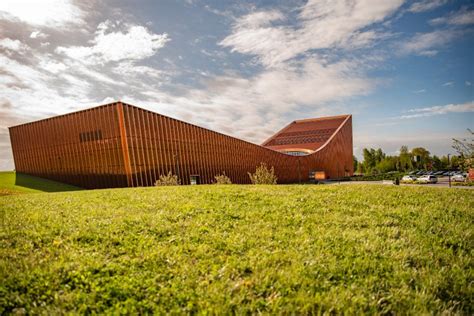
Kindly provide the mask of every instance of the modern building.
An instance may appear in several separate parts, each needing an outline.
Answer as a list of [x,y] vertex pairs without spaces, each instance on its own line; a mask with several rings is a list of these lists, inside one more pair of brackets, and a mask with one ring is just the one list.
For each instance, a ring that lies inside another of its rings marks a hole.
[[262,163],[274,168],[279,183],[290,183],[307,182],[310,175],[322,178],[339,178],[353,174],[352,117],[348,115],[294,121],[262,144],[258,145],[162,115],[121,102],[116,102],[72,113],[20,125],[9,128],[15,166],[17,172],[59,181],[86,188],[153,186],[159,176],[170,172],[178,176],[183,184],[212,184],[216,175],[224,173],[235,183],[251,183],[247,172],[252,172]]

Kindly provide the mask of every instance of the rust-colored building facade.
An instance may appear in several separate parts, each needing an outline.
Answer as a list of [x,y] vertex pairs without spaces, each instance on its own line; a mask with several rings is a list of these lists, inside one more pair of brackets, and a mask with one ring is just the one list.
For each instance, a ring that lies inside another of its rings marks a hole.
[[339,178],[353,174],[352,117],[348,115],[324,118],[294,121],[262,144],[258,145],[171,118],[121,102],[116,102],[81,111],[16,126],[9,128],[15,167],[17,172],[59,181],[86,188],[153,186],[159,176],[171,172],[178,175],[183,184],[197,183],[208,184],[213,182],[216,175],[224,173],[235,183],[251,183],[247,172],[253,172],[261,162],[274,167],[279,183],[294,183],[308,181],[308,175],[317,172],[327,178]]

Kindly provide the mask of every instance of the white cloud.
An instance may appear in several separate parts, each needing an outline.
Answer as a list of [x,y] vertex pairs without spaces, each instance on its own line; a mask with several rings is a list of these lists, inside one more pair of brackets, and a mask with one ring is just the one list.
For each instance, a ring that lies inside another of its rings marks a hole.
[[65,55],[73,59],[82,61],[89,64],[101,64],[113,61],[130,60],[139,60],[152,56],[169,41],[167,33],[159,34],[151,33],[147,28],[137,25],[124,25],[126,29],[125,32],[109,30],[114,27],[121,27],[121,22],[114,23],[107,21],[98,25],[95,37],[91,42],[92,46],[83,46],[57,47],[55,51]]
[[122,77],[132,77],[136,78],[145,76],[154,80],[159,79],[165,79],[169,75],[165,72],[152,67],[140,65],[136,65],[135,63],[128,61],[122,61],[111,70]]
[[[309,12],[298,12],[302,32],[287,25],[287,17],[280,12],[242,17],[248,26],[260,28],[279,28],[278,23],[285,23],[284,29],[289,39],[300,34],[306,35],[304,40],[315,40],[309,46],[299,47],[286,56],[283,50],[276,51],[274,65],[251,75],[222,69],[224,74],[215,77],[210,69],[188,70],[192,76],[200,72],[206,73],[198,87],[175,83],[168,89],[171,77],[179,70],[188,71],[176,65],[159,70],[145,59],[152,56],[169,41],[167,34],[156,34],[146,27],[122,23],[103,22],[98,26],[90,41],[68,46],[60,42],[54,53],[48,54],[58,43],[59,36],[53,31],[48,39],[53,47],[42,47],[26,59],[20,61],[0,55],[0,89],[3,97],[11,101],[12,107],[9,112],[24,118],[27,113],[34,113],[36,119],[67,112],[119,99],[174,117],[254,142],[260,142],[293,119],[345,112],[347,108],[343,102],[353,97],[368,94],[377,86],[377,80],[370,79],[365,71],[371,66],[362,59],[340,58],[330,61],[322,55],[311,51],[311,56],[304,54],[306,47],[310,50],[318,43],[324,48],[368,45],[380,35],[372,30],[365,30],[372,20],[383,20],[382,14],[369,13],[370,17],[356,9],[358,15],[353,19],[364,17],[362,22],[353,21],[345,36],[343,30],[335,31],[340,37],[340,41],[331,42],[318,42],[318,34],[312,34],[309,23],[319,18],[308,16]],[[45,28],[27,26],[28,34],[39,43]],[[206,51],[196,50],[196,52],[209,53],[222,60],[219,50],[206,47]],[[283,43],[283,47],[301,43],[294,37],[295,42]],[[278,39],[271,39],[271,45],[278,45]],[[268,51],[263,49],[259,57],[263,58]],[[324,17],[325,23],[329,23],[330,17]],[[82,40],[84,32],[74,42]],[[341,15],[345,17],[351,13],[345,12]]]
[[454,82],[450,81],[448,82],[446,82],[442,84],[442,86],[447,87],[453,86],[454,84]]
[[413,91],[413,93],[419,94],[420,93],[425,93],[426,91],[426,89],[421,89]]
[[25,65],[8,57],[0,55],[0,62],[1,68],[6,72],[14,74],[15,77],[19,78],[21,85],[26,89],[13,89],[7,86],[0,85],[2,92],[2,96],[10,100],[14,100],[14,104],[21,104],[21,108],[15,108],[26,113],[36,113],[37,116],[46,113],[55,112],[61,109],[62,106],[58,106],[55,100],[60,99],[65,100],[58,96],[58,91],[54,89],[54,86],[49,84],[50,80],[54,80],[55,76],[49,73],[45,73],[35,67],[36,65],[31,66]]
[[467,11],[461,12],[458,14],[453,15],[448,21],[449,24],[458,25],[465,25],[474,24],[474,11],[470,10],[472,11]]
[[6,49],[12,51],[14,51],[18,53],[23,53],[29,49],[29,47],[20,41],[18,40],[13,40],[9,38],[5,38],[0,40],[0,48]]
[[[335,63],[320,63],[313,59],[308,59],[300,63],[292,64],[283,68],[273,68],[249,78],[232,75],[214,77],[207,80],[203,89],[191,89],[181,97],[175,97],[154,91],[146,93],[150,100],[160,100],[160,108],[154,108],[165,114],[168,113],[183,119],[191,117],[194,123],[231,134],[253,142],[260,142],[279,129],[290,120],[304,117],[338,113],[347,109],[342,103],[353,96],[369,94],[375,87],[377,82],[366,77],[356,62],[346,60]],[[250,131],[247,126],[254,126]]]
[[298,56],[310,50],[318,49],[337,48],[351,49],[368,45],[378,38],[385,35],[372,31],[368,31],[364,29],[373,24],[384,20],[393,13],[403,4],[403,0],[389,1],[381,1],[357,0],[323,1],[309,0],[301,9],[298,16],[298,27],[290,26],[282,12],[275,10],[254,12],[238,18],[232,29],[232,33],[219,43],[223,46],[229,47],[236,52],[257,56],[258,60],[264,65],[268,67],[274,66]]
[[64,71],[68,68],[67,67],[64,63],[60,62],[56,62],[52,60],[48,60],[44,59],[45,60],[41,60],[38,66],[43,69],[51,73],[56,74]]
[[409,114],[400,116],[401,119],[410,119],[414,118],[427,117],[437,115],[441,115],[451,113],[467,113],[474,112],[474,101],[470,101],[462,104],[451,104],[440,106],[427,107],[423,108],[412,109],[407,112],[414,114]]
[[462,25],[467,25],[474,24],[474,12],[473,10],[469,10],[466,8],[464,8],[459,11],[455,12],[454,12],[445,17],[441,17],[430,20],[430,24],[434,25],[445,24],[461,26]]
[[0,19],[17,20],[33,25],[53,27],[60,27],[69,24],[82,24],[83,22],[84,12],[74,4],[72,0],[2,0],[0,3]]
[[34,31],[30,34],[30,38],[36,39],[36,38],[40,39],[44,39],[49,37],[49,35],[37,30],[38,31]]
[[[56,48],[57,54],[43,57],[39,56],[38,68],[32,74],[42,77],[34,79],[51,89],[59,89],[50,80],[61,80],[63,84],[60,91],[48,91],[64,98],[68,95],[86,102],[92,98],[98,102],[108,97],[128,101],[161,113],[183,119],[255,142],[261,141],[287,123],[288,117],[297,118],[327,114],[335,114],[346,107],[341,102],[356,96],[369,94],[377,85],[377,80],[369,79],[365,71],[369,66],[363,60],[345,59],[330,62],[314,54],[301,59],[284,61],[251,76],[225,73],[219,76],[208,75],[202,83],[203,88],[195,88],[187,86],[177,86],[179,93],[164,92],[162,86],[174,74],[138,62],[142,59],[152,56],[169,40],[166,34],[154,34],[144,27],[119,23],[106,22],[99,25],[93,39],[86,45]],[[357,31],[343,38],[361,43],[369,43],[373,37],[371,31]],[[255,26],[270,25],[266,15],[245,17],[247,24]],[[16,101],[26,104],[30,101],[29,97],[16,94],[11,96]],[[273,21],[285,22],[286,18],[275,11],[269,18]],[[36,105],[40,106],[46,99],[40,98]],[[118,78],[129,77],[128,82],[122,82]],[[301,19],[306,21],[310,18],[301,13]],[[48,105],[56,108],[59,102]],[[53,113],[61,113],[58,107]],[[41,87],[32,89],[37,93]],[[256,126],[250,131],[247,126]]]
[[471,86],[473,84],[469,81],[465,81],[465,85],[467,86]]
[[447,0],[421,0],[423,1],[418,1],[414,3],[409,7],[408,11],[415,13],[417,13],[432,10],[437,8],[447,3],[449,1]]
[[415,34],[412,38],[405,42],[400,45],[399,50],[399,54],[414,54],[424,56],[433,56],[439,53],[437,49],[447,44],[455,39],[463,33],[453,30],[438,30],[428,33],[419,33]]

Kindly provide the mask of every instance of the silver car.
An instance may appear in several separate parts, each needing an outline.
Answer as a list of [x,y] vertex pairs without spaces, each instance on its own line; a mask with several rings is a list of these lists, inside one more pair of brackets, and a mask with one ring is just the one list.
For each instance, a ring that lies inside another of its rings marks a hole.
[[426,175],[419,177],[417,180],[422,183],[437,183],[437,177],[432,175]]
[[465,180],[465,176],[461,174],[457,174],[451,177],[451,179],[452,181],[457,182],[464,182]]
[[403,176],[401,180],[404,181],[416,181],[417,179],[417,177],[413,175],[407,175]]

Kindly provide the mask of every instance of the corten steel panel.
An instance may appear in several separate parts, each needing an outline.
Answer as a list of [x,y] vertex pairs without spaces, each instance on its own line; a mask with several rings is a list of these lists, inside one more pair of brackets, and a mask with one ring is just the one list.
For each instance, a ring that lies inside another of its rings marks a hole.
[[[211,183],[216,175],[224,172],[236,183],[249,183],[247,172],[253,172],[260,162],[265,162],[269,165],[274,166],[280,183],[289,183],[307,179],[309,172],[314,170],[323,171],[331,178],[343,177],[352,174],[352,129],[350,116],[339,117],[339,125],[325,143],[311,155],[300,157],[290,156],[221,134],[204,129],[141,109],[126,104],[132,114],[126,118],[132,120],[128,125],[133,127],[146,125],[147,129],[139,128],[142,135],[137,135],[142,139],[134,149],[140,151],[135,156],[132,169],[139,170],[138,177],[143,179],[141,185],[152,185],[160,174],[165,174],[169,171],[179,175],[183,184],[189,184],[189,175],[199,175],[201,183]],[[150,120],[158,123],[158,130],[160,143],[154,141],[146,143],[149,137],[145,135],[154,129],[147,124]],[[153,146],[153,150],[149,151],[146,146]],[[153,152],[157,152],[162,155],[153,156]],[[140,166],[145,166],[145,170],[140,170]]]
[[122,187],[127,185],[127,181],[121,143],[121,137],[117,112],[118,104],[110,104],[99,107],[12,127],[9,129],[14,157],[16,172],[29,174],[88,188]]
[[[299,133],[320,139],[319,130],[331,130],[323,132],[323,142],[297,144],[311,146],[312,153],[305,156],[291,156],[272,149],[257,145],[123,103],[119,102],[9,128],[15,166],[17,172],[30,174],[88,188],[147,186],[154,185],[159,176],[171,172],[178,175],[183,184],[190,184],[190,175],[199,175],[199,183],[213,183],[215,175],[225,173],[235,183],[251,183],[247,172],[254,172],[256,167],[262,162],[274,167],[279,183],[293,183],[307,180],[310,171],[323,171],[331,179],[353,174],[352,149],[352,119],[350,115],[321,119],[295,121],[264,143],[277,139],[283,139],[288,142],[301,139]],[[286,144],[273,149],[279,149],[296,144]]]

